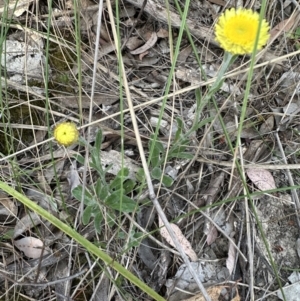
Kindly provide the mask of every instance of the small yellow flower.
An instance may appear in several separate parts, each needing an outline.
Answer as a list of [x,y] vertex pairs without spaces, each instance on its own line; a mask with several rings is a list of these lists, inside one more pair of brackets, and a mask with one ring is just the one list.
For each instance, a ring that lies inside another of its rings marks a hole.
[[[233,8],[225,11],[219,18],[215,26],[216,40],[224,50],[229,52],[233,54],[249,54],[253,52],[256,36],[258,32],[259,20],[259,14],[249,9],[238,8],[237,10]],[[269,25],[265,18],[262,22],[260,30],[258,43],[257,50],[260,50],[267,42],[269,38]]]
[[76,126],[73,122],[64,122],[57,125],[54,130],[54,136],[57,142],[62,145],[67,147],[77,142],[79,134],[79,133]]

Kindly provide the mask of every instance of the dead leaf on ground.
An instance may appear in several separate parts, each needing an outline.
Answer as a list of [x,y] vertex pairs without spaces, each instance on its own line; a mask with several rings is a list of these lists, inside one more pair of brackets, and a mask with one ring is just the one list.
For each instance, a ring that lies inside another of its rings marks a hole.
[[147,54],[150,52],[146,51],[144,52],[139,55],[139,58],[142,62],[143,57],[147,55]]
[[27,11],[30,4],[34,0],[25,0],[19,1],[9,1],[8,2],[4,1],[0,1],[0,14],[6,14],[6,18],[10,17],[12,13],[15,17],[18,17],[22,15],[25,11]]
[[268,170],[262,169],[251,169],[251,168],[247,170],[246,173],[249,178],[259,189],[263,191],[266,190],[276,189],[276,186],[275,181],[272,175]]
[[6,193],[0,191],[0,216],[2,221],[5,220],[4,224],[5,223],[11,222],[11,218],[10,220],[9,217],[13,217],[13,220],[17,215],[18,211],[18,207],[16,205],[14,201],[12,201]]
[[39,239],[32,237],[26,237],[19,240],[15,241],[14,240],[14,245],[26,255],[27,257],[32,258],[39,258],[42,256],[47,255],[51,252],[46,248],[44,248],[44,246],[43,242]]
[[[192,248],[192,247],[190,243],[185,237],[180,229],[177,225],[171,223],[170,225],[178,241],[182,247],[185,253],[189,256],[192,261],[197,261],[198,259],[197,255]],[[176,248],[176,246],[169,234],[168,229],[167,231],[166,227],[162,227],[160,230],[160,233],[163,238],[171,245]],[[160,223],[160,227],[163,226],[162,222],[159,218]]]
[[210,225],[210,227],[209,232],[208,232],[206,241],[208,245],[211,245],[216,240],[218,236],[218,232],[215,226],[214,225]]
[[26,215],[19,220],[16,225],[15,225],[13,238],[17,238],[20,235],[34,227],[38,226],[42,221],[39,215],[34,212],[30,212],[32,213]]
[[266,134],[273,130],[274,126],[274,116],[272,115],[268,117],[261,126],[259,132],[262,135]]
[[70,164],[70,169],[68,175],[67,174],[67,179],[71,188],[70,189],[71,191],[75,188],[81,184],[80,179],[80,177],[77,170],[77,161],[75,160],[73,160],[71,166]]
[[[231,275],[234,268],[236,255],[236,249],[234,245],[233,245],[231,241],[229,241],[228,258],[227,256],[226,263],[226,267],[228,268],[229,272],[230,276]],[[232,232],[230,236],[234,241],[234,239],[233,238],[235,234],[235,232]]]
[[156,32],[152,32],[151,36],[147,42],[142,46],[130,52],[133,55],[141,54],[142,53],[146,52],[146,51],[154,46],[157,40],[157,36]]
[[298,256],[300,257],[300,238],[298,238],[296,242],[296,248]]
[[236,290],[236,296],[230,301],[240,301],[241,300],[237,289]]
[[165,29],[162,28],[161,27],[157,33],[157,37],[161,38],[165,38],[169,37],[169,31]]
[[284,20],[279,23],[274,27],[270,30],[270,40],[272,40],[276,38],[278,38],[279,35],[285,32],[286,32],[290,31],[294,24],[295,24],[296,14],[294,14],[289,17],[289,18]]
[[144,43],[139,37],[135,36],[131,37],[130,37],[126,43],[126,47],[130,50],[138,49],[136,48],[139,47]]
[[138,165],[137,165],[136,161],[128,157],[124,156],[124,159],[119,151],[111,150],[109,151],[101,151],[101,161],[103,168],[107,168],[109,165],[108,173],[115,175],[117,175],[121,168],[125,167],[129,169],[129,174],[128,178],[132,179],[136,179],[136,174],[139,170],[140,166]]
[[192,52],[192,48],[191,45],[187,45],[189,46],[183,48],[180,52],[178,56],[178,60],[177,58],[178,63],[185,63],[187,59]]
[[122,18],[128,18],[133,17],[136,13],[136,9],[135,7],[131,5],[128,5],[124,7],[120,10],[120,14],[119,17]]
[[[218,299],[223,288],[222,286],[216,286],[214,287],[210,287],[206,289],[207,293],[213,301],[218,300]],[[204,301],[206,300],[202,294],[203,293],[200,293],[190,298],[182,300],[183,301]]]

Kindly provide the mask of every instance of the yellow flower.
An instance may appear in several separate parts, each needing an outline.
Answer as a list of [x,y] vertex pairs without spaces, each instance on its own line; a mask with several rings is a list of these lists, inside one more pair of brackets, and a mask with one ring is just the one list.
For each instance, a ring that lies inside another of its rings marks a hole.
[[63,122],[55,127],[54,132],[54,136],[57,142],[62,145],[65,146],[69,146],[77,142],[79,134],[79,133],[76,126],[73,122]]
[[[219,18],[215,26],[216,40],[224,50],[229,52],[233,54],[248,54],[253,52],[256,36],[258,32],[259,20],[259,14],[249,9],[238,8],[237,10],[233,8],[225,11]],[[258,51],[266,44],[269,38],[269,25],[266,19],[262,20],[257,48]]]

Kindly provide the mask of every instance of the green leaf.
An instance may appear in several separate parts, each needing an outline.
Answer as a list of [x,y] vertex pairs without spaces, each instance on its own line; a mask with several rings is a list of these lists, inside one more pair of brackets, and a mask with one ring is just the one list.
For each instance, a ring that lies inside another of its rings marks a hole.
[[[90,167],[95,170],[98,171],[97,166],[92,162],[90,160],[89,165]],[[100,172],[98,172],[98,173],[99,173]]]
[[151,154],[150,155],[150,163],[152,167],[156,167],[160,165],[161,155],[164,151],[164,149],[163,145],[160,141],[154,140],[153,139],[153,135],[151,135],[151,140],[149,140],[149,150],[151,150],[153,146],[153,150]]
[[111,181],[110,185],[110,189],[112,189],[117,190],[121,188],[122,183],[126,181],[129,175],[129,169],[124,167],[119,171],[113,181]]
[[145,177],[145,173],[143,168],[139,168],[135,176],[137,180],[137,181],[142,182],[144,181]]
[[124,196],[123,194],[121,199],[120,194],[122,194],[122,191],[119,191],[121,190],[113,192],[110,196],[109,195],[105,201],[105,203],[109,208],[117,210],[121,212],[125,212],[129,213],[134,211],[136,207],[137,203],[133,200],[125,195]]
[[108,172],[110,172],[108,171],[112,168],[113,164],[109,164],[104,170],[103,169],[104,175]]
[[190,142],[188,139],[183,139],[185,140],[180,140],[170,148],[168,155],[168,159],[177,158],[177,154],[185,151],[185,150],[188,146]]
[[103,139],[102,135],[102,131],[103,130],[99,129],[96,135],[96,137],[94,147],[98,152],[98,154],[100,154],[102,141]]
[[136,182],[131,179],[126,180],[123,184],[124,194],[126,194],[126,195],[131,192],[132,192],[135,186],[136,186]]
[[172,178],[166,175],[163,175],[162,182],[164,186],[168,187],[172,186],[173,182],[174,182]]
[[102,201],[106,201],[105,200],[108,196],[109,195],[109,191],[108,186],[106,186],[106,185],[102,187],[98,195],[97,194],[98,198]]
[[154,139],[155,135],[153,133],[150,137],[150,142],[153,143],[154,143],[154,147],[160,151],[161,153],[164,152],[165,149],[164,148],[163,144],[159,141]]
[[84,165],[85,160],[83,156],[79,154],[78,154],[74,156],[74,159],[81,164]]
[[96,186],[95,188],[97,197],[102,201],[104,201],[109,194],[109,187],[107,183],[103,183],[101,178],[98,178],[96,182]]
[[119,231],[118,233],[118,237],[119,239],[123,239],[123,240],[127,238],[128,234],[123,231]]
[[144,237],[144,234],[141,232],[135,232],[133,229],[130,234],[126,233],[122,231],[121,230],[118,234],[118,238],[125,240],[126,239],[127,241],[128,235],[130,235],[129,239],[129,243],[128,244],[127,249],[130,249],[132,247],[136,247],[140,245],[141,241]]
[[151,171],[151,175],[153,179],[160,180],[162,175],[162,170],[158,167],[156,167]]
[[210,122],[215,118],[211,117],[209,118],[207,118],[198,123],[198,124],[195,130],[201,128],[205,125]]
[[181,118],[177,117],[179,118],[176,118],[177,126],[178,128],[175,135],[174,142],[175,143],[177,142],[182,135],[183,130],[184,126],[184,124]]
[[84,193],[84,199],[83,197],[84,203],[86,206],[93,205],[97,202],[96,201],[93,195],[89,192],[87,188],[83,191],[83,189],[82,185],[79,185],[72,190],[72,194],[74,198],[81,202],[82,198],[82,194]]
[[96,190],[97,197],[102,201],[103,201],[108,197],[109,193],[108,189],[109,187],[107,183],[103,183],[101,178],[98,178],[96,184],[95,190]]
[[197,107],[200,107],[201,102],[202,98],[202,96],[200,88],[196,88],[198,89],[195,89],[195,95],[196,99]]
[[91,152],[91,159],[93,166],[98,172],[100,176],[103,176],[103,169],[101,163],[100,155],[100,151],[98,150],[94,147],[91,151],[90,154]]
[[179,153],[184,152],[186,148],[186,145],[182,145],[184,146],[179,146],[176,148],[170,150],[168,154],[168,159],[177,158],[178,154]]
[[99,196],[101,192],[102,187],[103,187],[102,183],[101,178],[98,178],[96,182],[95,189],[97,196]]
[[290,39],[294,40],[298,40],[300,37],[300,27],[298,27],[292,32],[293,31],[289,32],[288,31],[287,37]]
[[94,206],[88,206],[84,209],[82,217],[82,221],[83,225],[87,225],[90,221],[91,218],[94,211]]
[[116,177],[123,178],[123,179],[127,179],[129,175],[129,169],[126,167],[124,167],[117,173]]
[[298,39],[300,38],[300,27],[297,27],[296,31],[295,32],[295,38]]
[[130,240],[129,248],[131,246],[135,247],[139,246],[141,242],[144,237],[144,234],[141,232],[137,232],[132,236],[132,240]]
[[174,153],[174,157],[171,158],[189,159],[193,159],[194,157],[194,155],[190,153],[184,152],[180,152],[182,153],[178,153],[177,152],[176,157]]
[[5,240],[12,240],[14,239],[14,235],[15,233],[14,229],[10,229],[8,230],[4,233],[1,233],[0,241]]
[[114,226],[114,225],[118,223],[117,218],[115,214],[116,213],[108,212],[106,215],[106,223],[110,228]]
[[90,147],[90,144],[81,136],[79,136],[79,138],[77,142],[77,144],[81,145],[79,146],[85,146],[83,147],[87,146]]
[[119,177],[115,177],[111,182],[109,185],[110,190],[119,190],[121,187],[121,183],[123,182],[121,178]]
[[152,201],[147,198],[144,199],[139,201],[139,204],[147,206],[151,205],[149,206],[153,205]]
[[100,234],[102,229],[102,224],[103,216],[101,211],[99,211],[95,214],[94,221],[94,225],[97,232],[98,233]]
[[152,167],[157,167],[160,163],[160,152],[158,148],[154,147],[150,160],[150,163]]

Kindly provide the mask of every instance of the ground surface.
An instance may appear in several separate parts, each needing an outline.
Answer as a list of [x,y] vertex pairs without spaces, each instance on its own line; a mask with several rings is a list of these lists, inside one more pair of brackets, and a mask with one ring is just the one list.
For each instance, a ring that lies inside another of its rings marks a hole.
[[[98,4],[87,0],[78,4],[67,1],[44,3],[19,2],[16,6],[2,8],[2,54],[1,146],[1,180],[15,188],[99,247],[164,298],[170,300],[203,300],[199,287],[169,235],[158,229],[163,226],[149,195],[142,166],[143,155],[138,148],[140,136],[155,193],[163,212],[172,224],[193,268],[212,300],[283,300],[281,287],[288,286],[284,291],[286,300],[299,300],[299,257],[300,253],[298,208],[299,170],[299,58],[300,24],[299,5],[293,1],[267,1],[266,17],[271,27],[270,41],[258,56],[252,78],[245,119],[242,125],[240,149],[235,149],[250,60],[249,56],[240,56],[230,68],[223,85],[205,105],[201,104],[222,63],[224,53],[215,40],[213,28],[219,14],[227,8],[239,5],[259,11],[262,1],[207,1],[175,2],[131,0],[120,3],[104,3],[99,41],[96,36],[99,29]],[[0,205],[1,231],[0,300],[151,300],[146,293],[88,252],[86,248],[5,192],[1,192]],[[53,141],[53,126],[66,120],[75,122],[79,129],[80,142],[66,148]],[[190,4],[182,38],[179,30],[183,27],[180,14]],[[240,173],[234,162],[239,162],[245,172]],[[95,45],[98,40],[99,52],[95,55]],[[127,110],[132,106],[135,116]]]

